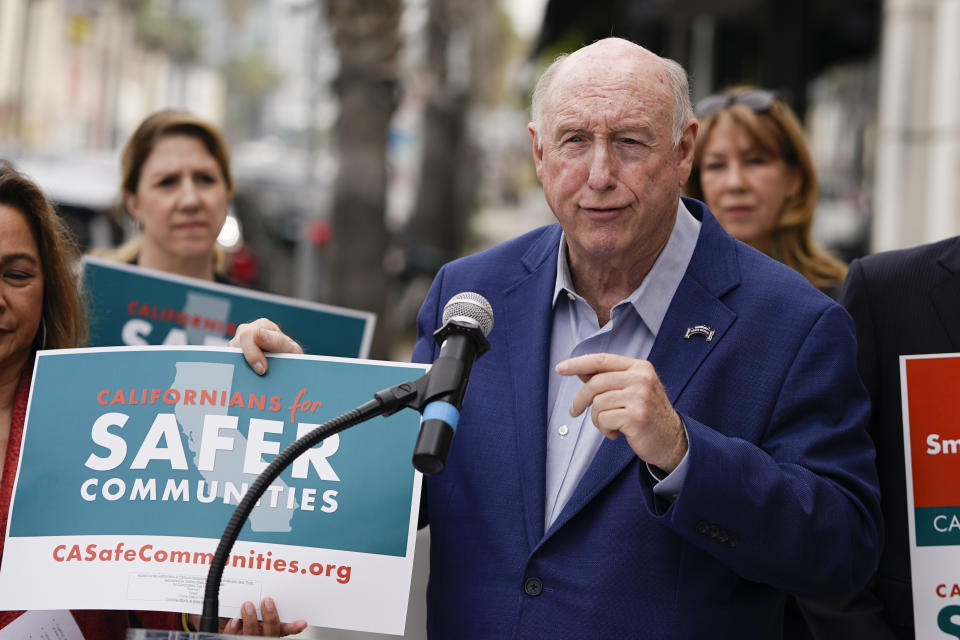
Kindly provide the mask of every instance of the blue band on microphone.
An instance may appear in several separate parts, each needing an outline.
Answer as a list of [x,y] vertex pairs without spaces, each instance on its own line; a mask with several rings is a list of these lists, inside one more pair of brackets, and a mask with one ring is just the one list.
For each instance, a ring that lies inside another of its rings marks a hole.
[[456,407],[450,403],[439,401],[434,401],[427,405],[424,410],[422,416],[421,424],[427,420],[435,419],[446,423],[455,431],[458,425],[460,413]]

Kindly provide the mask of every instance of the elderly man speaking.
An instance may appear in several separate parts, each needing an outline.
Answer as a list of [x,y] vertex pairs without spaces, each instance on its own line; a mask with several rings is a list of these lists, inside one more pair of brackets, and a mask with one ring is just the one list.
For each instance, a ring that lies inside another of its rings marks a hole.
[[690,172],[697,126],[690,110],[686,74],[680,66],[625,40],[607,38],[560,59],[543,74],[534,93],[531,133],[534,161],[548,203],[558,222],[441,269],[421,309],[414,359],[431,363],[438,350],[431,334],[440,325],[442,305],[455,294],[469,290],[487,297],[496,313],[490,351],[475,364],[445,471],[427,479],[426,511],[431,527],[431,572],[428,590],[428,626],[431,638],[696,638],[765,639],[782,637],[785,594],[839,598],[860,588],[879,562],[879,505],[872,446],[863,427],[870,407],[855,367],[855,338],[848,314],[794,272],[729,237],[702,203],[678,195]]
[[[782,637],[787,593],[819,598],[843,597],[861,588],[876,567],[882,543],[874,451],[864,428],[870,405],[856,370],[853,325],[846,312],[794,272],[727,235],[704,204],[678,195],[690,172],[697,126],[691,112],[684,69],[626,40],[605,39],[558,60],[543,74],[534,92],[531,133],[534,161],[548,204],[559,222],[442,267],[422,307],[414,359],[432,363],[438,351],[432,332],[442,323],[442,308],[453,295],[469,291],[485,296],[496,313],[489,352],[475,364],[444,471],[427,478],[424,514],[432,529],[427,631],[433,639],[648,638],[774,639]],[[260,348],[291,349],[273,325],[257,321],[234,339],[258,370],[264,369]]]

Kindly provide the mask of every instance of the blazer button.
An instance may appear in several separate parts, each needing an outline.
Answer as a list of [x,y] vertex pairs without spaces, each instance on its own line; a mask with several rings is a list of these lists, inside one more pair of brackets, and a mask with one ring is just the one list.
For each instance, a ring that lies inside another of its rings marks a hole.
[[542,580],[536,577],[527,578],[524,584],[524,592],[528,595],[534,597],[539,596],[543,590]]
[[696,532],[700,534],[707,534],[709,526],[706,521],[702,520],[696,523],[695,528]]

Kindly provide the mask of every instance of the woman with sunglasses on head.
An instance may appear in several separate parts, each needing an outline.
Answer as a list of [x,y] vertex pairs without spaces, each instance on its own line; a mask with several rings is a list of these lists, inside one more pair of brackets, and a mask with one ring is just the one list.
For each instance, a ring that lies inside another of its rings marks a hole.
[[687,185],[687,195],[703,200],[731,235],[793,268],[819,289],[835,298],[847,270],[846,265],[817,245],[811,237],[811,228],[818,198],[817,178],[802,126],[790,107],[769,90],[746,87],[739,87],[702,99],[694,108],[701,125],[695,148],[693,171]]

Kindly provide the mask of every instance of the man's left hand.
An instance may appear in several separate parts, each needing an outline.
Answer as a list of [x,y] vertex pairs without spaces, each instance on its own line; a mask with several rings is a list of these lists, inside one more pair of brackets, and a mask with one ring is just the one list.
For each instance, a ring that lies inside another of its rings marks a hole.
[[677,467],[686,453],[688,444],[682,421],[670,402],[651,362],[613,354],[597,353],[580,356],[558,363],[556,370],[560,375],[577,375],[585,384],[575,395],[569,415],[576,417],[592,405],[592,421],[605,437],[616,440],[622,433],[635,454],[649,464],[669,473]]

